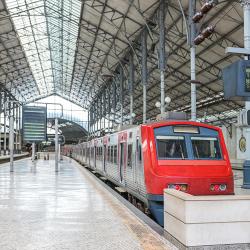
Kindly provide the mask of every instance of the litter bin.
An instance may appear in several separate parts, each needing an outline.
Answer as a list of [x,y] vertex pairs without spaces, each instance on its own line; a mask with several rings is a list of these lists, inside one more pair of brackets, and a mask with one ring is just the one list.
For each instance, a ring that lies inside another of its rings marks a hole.
[[243,184],[242,188],[246,189],[250,189],[250,160],[246,160],[244,163],[243,168]]

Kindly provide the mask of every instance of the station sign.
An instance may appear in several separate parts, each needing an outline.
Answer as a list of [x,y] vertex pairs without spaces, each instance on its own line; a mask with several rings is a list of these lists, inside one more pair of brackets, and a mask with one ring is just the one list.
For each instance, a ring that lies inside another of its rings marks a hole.
[[[62,135],[58,135],[58,143],[62,145],[65,144],[65,137]],[[55,140],[55,135],[53,134],[49,134],[48,133],[47,138],[49,142],[53,142],[54,144]]]
[[47,111],[46,107],[36,106],[23,106],[23,117],[22,121],[23,121],[22,125],[23,129],[23,140],[27,142],[37,142],[46,141],[47,129]]

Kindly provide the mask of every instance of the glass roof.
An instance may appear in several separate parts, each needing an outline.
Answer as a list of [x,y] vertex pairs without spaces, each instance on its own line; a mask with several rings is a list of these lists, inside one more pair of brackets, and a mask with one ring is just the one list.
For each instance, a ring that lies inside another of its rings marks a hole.
[[69,93],[71,86],[71,80],[74,63],[76,44],[78,33],[81,8],[81,2],[77,0],[49,0],[45,1],[41,0],[8,0],[6,3],[23,47],[27,58],[40,92],[40,95],[48,95],[56,92],[59,93]]

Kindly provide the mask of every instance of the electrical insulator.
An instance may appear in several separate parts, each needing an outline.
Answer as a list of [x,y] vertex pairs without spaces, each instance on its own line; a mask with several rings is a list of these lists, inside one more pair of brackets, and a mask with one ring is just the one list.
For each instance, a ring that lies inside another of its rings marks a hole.
[[192,18],[192,19],[194,23],[198,23],[202,18],[203,17],[203,13],[199,12],[197,12]]
[[202,14],[206,14],[213,8],[215,4],[214,5],[214,1],[209,1],[211,2],[208,2],[203,5],[202,6],[200,12],[201,10]]
[[201,34],[200,34],[193,40],[195,41],[193,41],[195,45],[199,45],[201,43],[205,40],[205,37]]
[[201,33],[205,39],[206,38],[207,38],[214,32],[215,26],[211,25],[212,26],[209,26],[202,31]]
[[199,45],[201,43],[207,38],[214,32],[215,26],[211,25],[209,26],[203,30],[202,31],[194,40],[195,41],[193,41],[195,45]]

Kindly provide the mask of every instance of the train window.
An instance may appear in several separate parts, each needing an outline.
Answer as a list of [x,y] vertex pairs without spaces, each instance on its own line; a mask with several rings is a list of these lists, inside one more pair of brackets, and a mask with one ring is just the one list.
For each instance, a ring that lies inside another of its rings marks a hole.
[[142,160],[141,145],[138,138],[137,138],[136,142],[137,154],[137,162],[141,162]]
[[110,162],[113,163],[114,163],[114,146],[111,146],[110,157]]
[[186,148],[184,136],[156,136],[157,144],[158,159],[184,159],[188,157]]
[[132,144],[128,144],[128,158],[127,163],[128,167],[132,168]]
[[114,164],[117,164],[117,146],[114,146]]
[[221,159],[221,152],[218,139],[214,137],[191,137],[192,145],[194,156],[197,159]]
[[109,162],[110,158],[110,146],[108,146],[107,151],[107,162]]

